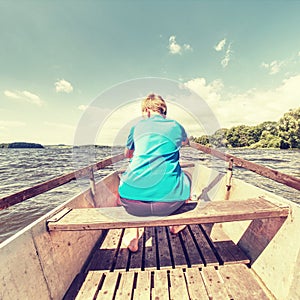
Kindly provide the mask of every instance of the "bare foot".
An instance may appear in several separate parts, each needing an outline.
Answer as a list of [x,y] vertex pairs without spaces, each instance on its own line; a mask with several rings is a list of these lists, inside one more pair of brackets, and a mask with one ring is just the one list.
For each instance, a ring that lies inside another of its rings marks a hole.
[[176,234],[183,230],[186,226],[187,225],[172,225],[174,226],[169,226],[170,231],[172,234]]
[[133,238],[135,239],[132,239],[127,247],[131,252],[137,252],[138,250],[138,240],[139,242],[138,238]]
[[136,252],[138,251],[139,233],[141,230],[142,233],[143,229],[139,230],[138,228],[127,228],[125,231],[122,241],[122,244],[126,247],[132,252]]

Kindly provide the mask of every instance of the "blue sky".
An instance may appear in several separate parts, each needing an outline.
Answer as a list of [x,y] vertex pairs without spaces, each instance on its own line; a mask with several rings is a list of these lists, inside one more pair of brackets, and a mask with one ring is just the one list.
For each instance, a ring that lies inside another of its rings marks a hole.
[[[0,0],[0,142],[26,141],[47,144],[73,144],[76,131],[87,108],[92,106],[99,95],[123,82],[148,77],[163,78],[177,81],[200,95],[209,106],[222,128],[242,124],[254,125],[267,120],[276,121],[288,110],[299,107],[300,91],[300,28],[299,23],[300,1],[153,1],[62,1],[16,1]],[[120,117],[106,118],[129,101],[123,94],[117,99],[98,98],[94,117],[107,120],[108,126],[102,123],[100,130],[106,128],[105,138],[97,138],[97,142],[103,144],[112,142],[106,137],[117,135],[125,119],[129,122],[139,114],[138,110],[123,109]],[[173,115],[182,122],[190,134],[197,135],[205,132],[193,127],[193,121],[175,109]],[[156,86],[150,86],[149,91],[168,96]]]

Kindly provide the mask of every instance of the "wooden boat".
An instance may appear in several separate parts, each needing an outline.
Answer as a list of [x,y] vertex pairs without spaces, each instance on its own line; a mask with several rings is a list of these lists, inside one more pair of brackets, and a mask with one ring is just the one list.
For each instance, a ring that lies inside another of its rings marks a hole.
[[[163,218],[138,218],[127,215],[123,208],[117,206],[117,190],[119,182],[119,171],[115,171],[95,184],[91,175],[91,187],[53,210],[28,226],[0,245],[0,264],[1,268],[0,287],[0,299],[7,299],[182,299],[300,299],[300,290],[298,286],[300,279],[300,240],[298,236],[300,225],[300,205],[232,177],[231,171],[221,173],[198,164],[184,163],[182,169],[192,175],[192,198],[179,213]],[[4,207],[74,179],[75,173],[70,173],[47,183],[28,189],[10,197],[3,198],[0,203]],[[144,228],[140,241],[138,253],[130,253],[121,243],[129,227],[137,227]],[[122,159],[124,155],[118,155],[81,170],[77,174],[85,175]],[[168,228],[169,224],[190,224],[177,235],[171,235]],[[279,175],[279,180],[287,182],[297,188],[300,180],[271,171],[271,173]],[[237,165],[245,161],[225,155],[226,159]],[[265,168],[258,168],[266,172],[270,172]]]

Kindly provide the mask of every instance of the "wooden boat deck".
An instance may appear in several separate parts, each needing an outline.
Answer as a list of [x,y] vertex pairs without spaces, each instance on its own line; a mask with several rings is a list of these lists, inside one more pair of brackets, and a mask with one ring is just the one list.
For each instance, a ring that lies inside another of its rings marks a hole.
[[190,225],[177,235],[170,234],[168,227],[145,227],[139,242],[139,251],[133,254],[121,244],[127,229],[113,229],[105,231],[86,266],[76,278],[64,299],[107,299],[111,300],[116,299],[175,299],[273,299],[264,289],[251,270],[247,265],[250,261],[240,248],[224,235],[221,230],[214,232],[214,239],[210,238],[212,225]]

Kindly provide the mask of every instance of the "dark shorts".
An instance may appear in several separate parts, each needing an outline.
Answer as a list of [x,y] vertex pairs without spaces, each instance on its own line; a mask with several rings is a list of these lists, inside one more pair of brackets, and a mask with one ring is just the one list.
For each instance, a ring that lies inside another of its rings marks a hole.
[[120,198],[122,204],[128,213],[132,215],[139,216],[167,216],[171,214],[181,207],[185,202],[185,201],[162,202],[146,201],[133,200],[122,198]]

